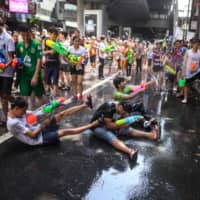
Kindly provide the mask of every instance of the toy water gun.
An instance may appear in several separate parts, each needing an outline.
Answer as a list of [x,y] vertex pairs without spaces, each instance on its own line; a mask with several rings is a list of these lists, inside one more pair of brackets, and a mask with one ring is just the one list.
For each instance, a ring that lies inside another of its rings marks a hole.
[[70,53],[71,52],[58,42],[55,42],[51,40],[47,39],[46,42],[46,46],[50,47],[52,49],[57,53],[64,56],[68,57]]
[[178,86],[181,88],[185,86],[186,82],[186,80],[184,79],[179,79],[178,82]]
[[5,71],[6,65],[6,60],[3,54],[1,52],[0,55],[0,73],[3,73],[4,69]]
[[108,45],[110,46],[106,46],[103,51],[106,53],[108,53],[115,49],[115,45]]
[[84,59],[82,56],[78,56],[71,54],[67,57],[71,63],[75,64],[82,63]]
[[11,65],[14,69],[15,68],[19,66],[22,65],[23,62],[21,58],[14,58],[12,61]]
[[36,122],[37,124],[37,116],[41,114],[51,114],[55,108],[56,109],[61,103],[64,103],[65,99],[64,97],[60,97],[58,100],[54,100],[52,101],[48,104],[44,106],[41,113],[33,113],[27,114],[26,119],[27,123],[31,125],[35,124]]
[[173,75],[177,74],[176,73],[175,68],[174,70],[171,66],[167,65],[164,65],[164,69],[169,73]]
[[146,88],[147,84],[146,86],[146,83],[142,83],[139,85],[135,85],[137,86],[132,85],[128,85],[125,87],[123,92],[127,94],[129,94],[131,92],[136,92],[144,88]]
[[126,118],[115,121],[115,124],[119,126],[127,124],[131,124],[140,120],[144,118],[143,116],[139,115],[134,115],[136,116],[131,116]]

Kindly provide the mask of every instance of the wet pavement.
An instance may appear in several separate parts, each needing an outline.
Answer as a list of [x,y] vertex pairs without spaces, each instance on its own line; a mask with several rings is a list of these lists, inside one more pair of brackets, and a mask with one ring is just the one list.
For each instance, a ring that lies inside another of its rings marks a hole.
[[[200,200],[200,136],[200,102],[198,98],[186,105],[181,104],[179,99],[167,93],[157,93],[150,90],[139,97],[143,101],[147,110],[160,121],[162,133],[159,141],[155,142],[139,139],[122,138],[127,145],[139,148],[138,159],[136,163],[129,161],[127,155],[116,151],[110,146],[102,141],[85,134],[74,136],[70,136],[63,138],[58,146],[38,147],[30,147],[22,144],[12,138],[0,145],[0,200],[77,200],[81,199],[86,200]],[[93,96],[96,108],[102,103],[109,100],[113,90],[111,82],[100,85],[100,86],[91,92]],[[68,118],[64,122],[61,126],[68,127],[75,127],[87,123],[91,117],[93,111],[89,110],[84,110],[78,114]],[[140,81],[140,76],[136,81]]]

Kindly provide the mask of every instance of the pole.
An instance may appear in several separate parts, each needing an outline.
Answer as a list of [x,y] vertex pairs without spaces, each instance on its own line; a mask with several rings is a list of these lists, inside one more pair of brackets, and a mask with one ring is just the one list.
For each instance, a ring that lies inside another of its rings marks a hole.
[[185,34],[185,38],[183,39],[187,40],[187,37],[189,25],[189,18],[190,10],[190,6],[191,0],[189,0],[188,4],[187,15],[187,21]]

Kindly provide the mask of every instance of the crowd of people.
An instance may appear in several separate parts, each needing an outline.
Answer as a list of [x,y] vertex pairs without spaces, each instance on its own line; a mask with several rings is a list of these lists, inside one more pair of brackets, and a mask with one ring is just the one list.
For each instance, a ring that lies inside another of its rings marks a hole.
[[[96,136],[104,139],[117,149],[122,151],[128,153],[131,159],[137,154],[137,150],[131,149],[116,138],[118,134],[130,135],[136,137],[143,137],[154,140],[159,138],[159,125],[155,122],[149,132],[142,131],[128,125],[118,126],[113,122],[113,117],[116,112],[125,118],[129,113],[129,108],[124,100],[132,99],[153,84],[158,92],[164,90],[175,91],[177,97],[183,97],[182,103],[188,103],[188,95],[189,85],[200,77],[200,43],[199,39],[194,38],[189,42],[175,41],[173,45],[169,45],[166,40],[143,41],[139,42],[130,39],[126,40],[122,40],[119,38],[106,38],[103,34],[100,38],[92,37],[82,37],[79,31],[77,30],[70,34],[55,27],[51,27],[47,30],[37,31],[26,24],[19,27],[19,30],[11,32],[5,28],[5,24],[0,19],[0,53],[2,66],[0,76],[0,93],[3,113],[1,117],[2,125],[7,122],[7,127],[9,131],[21,141],[30,145],[51,143],[53,141],[57,141],[59,137],[70,134],[76,134],[91,127]],[[122,75],[115,78],[113,83],[116,90],[112,96],[120,103],[108,102],[102,105],[101,109],[95,112],[92,120],[89,124],[79,128],[73,129],[58,129],[57,122],[60,122],[64,117],[75,113],[87,107],[92,107],[92,97],[84,98],[83,93],[83,87],[85,68],[88,67],[91,74],[95,74],[98,80],[103,80],[105,76],[105,71],[104,66],[108,65],[108,73],[110,76],[115,69]],[[33,94],[41,105],[45,104],[46,99],[54,99],[58,98],[58,89],[67,90],[72,92],[72,102],[80,101],[82,104],[68,109],[42,122],[37,126],[31,126],[26,124],[25,114],[28,107],[27,101]],[[129,90],[126,89],[126,80],[130,81],[134,74],[147,73],[152,74],[152,80],[147,83],[137,91]],[[46,44],[47,39],[60,44],[73,55],[83,57],[82,61],[77,63],[72,62],[65,56],[60,54]],[[22,61],[21,66],[15,67],[12,64],[14,58],[20,58]],[[19,89],[19,97],[15,98],[11,95],[14,87]],[[180,78],[185,80],[185,84],[180,88],[178,84]],[[144,123],[154,121],[154,119],[144,117]],[[145,114],[139,110],[140,113],[143,117]]]

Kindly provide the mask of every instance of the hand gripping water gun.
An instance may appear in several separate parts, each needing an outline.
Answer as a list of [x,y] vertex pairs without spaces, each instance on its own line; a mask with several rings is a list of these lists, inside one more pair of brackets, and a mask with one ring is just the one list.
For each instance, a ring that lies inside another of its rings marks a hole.
[[172,67],[168,65],[164,65],[164,69],[169,73],[173,75],[177,74],[176,73],[176,72]]
[[37,121],[37,116],[41,114],[51,114],[55,108],[56,109],[60,104],[64,103],[65,99],[64,97],[60,97],[58,100],[54,100],[52,101],[48,104],[44,106],[41,113],[33,113],[27,114],[26,119],[27,123],[31,125],[35,124]]
[[115,121],[115,124],[119,126],[126,124],[131,124],[140,120],[144,118],[144,117],[140,115],[136,115],[134,116],[126,117],[126,118]]
[[68,56],[69,61],[74,64],[82,63],[84,59],[82,56],[78,56],[71,54]]
[[6,65],[6,60],[3,54],[1,52],[0,55],[0,73],[3,73],[4,69],[5,71]]
[[103,51],[106,53],[108,53],[115,49],[115,45],[109,45],[105,47]]
[[66,57],[68,57],[70,53],[71,52],[58,42],[55,42],[51,40],[47,39],[46,42],[46,46],[50,47],[52,49],[57,53]]
[[186,82],[186,80],[184,79],[179,79],[178,82],[178,86],[181,88],[185,86]]
[[146,83],[142,83],[139,85],[135,85],[137,86],[131,85],[127,85],[124,89],[124,93],[129,94],[131,92],[136,92],[144,88],[146,88],[147,84],[146,86]]
[[14,69],[15,68],[19,66],[23,64],[21,63],[23,63],[21,58],[14,58],[12,61],[11,65]]

